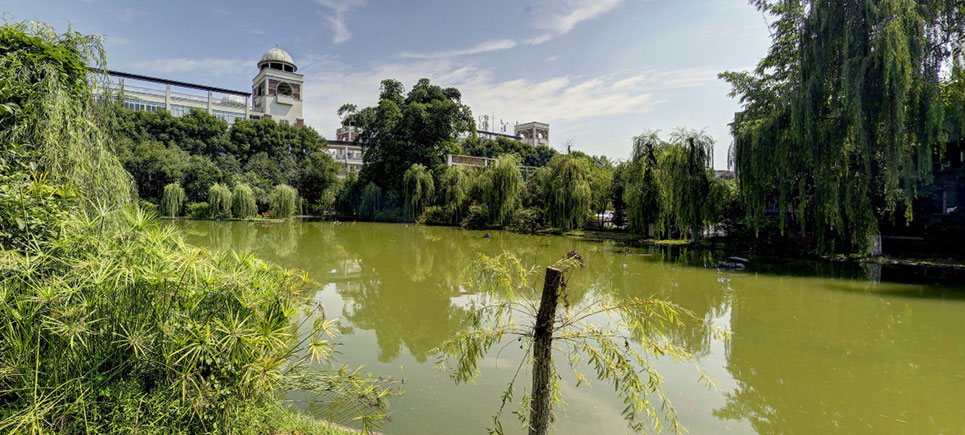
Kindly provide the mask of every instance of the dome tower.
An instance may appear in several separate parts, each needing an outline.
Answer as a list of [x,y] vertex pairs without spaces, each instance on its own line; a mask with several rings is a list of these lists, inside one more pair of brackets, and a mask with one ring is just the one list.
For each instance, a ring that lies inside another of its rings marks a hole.
[[291,55],[285,50],[275,47],[266,51],[258,63],[259,71],[253,80],[252,99],[253,117],[262,117],[266,119],[271,119],[283,124],[291,125],[301,128],[304,123],[302,115],[302,99],[303,75],[296,73],[297,68]]

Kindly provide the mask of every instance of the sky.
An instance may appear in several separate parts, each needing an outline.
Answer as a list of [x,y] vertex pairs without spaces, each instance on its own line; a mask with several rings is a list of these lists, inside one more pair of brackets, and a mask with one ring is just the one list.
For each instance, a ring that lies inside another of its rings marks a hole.
[[550,146],[563,151],[569,143],[573,150],[620,159],[628,158],[633,137],[646,129],[657,129],[665,136],[678,126],[704,130],[715,139],[715,168],[726,168],[726,154],[732,140],[727,126],[740,104],[727,95],[731,87],[716,77],[722,71],[752,69],[770,45],[766,19],[744,0],[325,0],[231,1],[0,0],[6,21],[40,20],[62,30],[103,35],[110,69],[249,92],[261,54],[277,45],[290,53],[304,78],[304,122],[331,139],[340,123],[336,111],[344,102],[363,107],[377,103],[379,82],[390,77],[409,87],[424,77],[441,86],[458,88],[477,119],[485,114],[509,124],[537,121],[550,123]]

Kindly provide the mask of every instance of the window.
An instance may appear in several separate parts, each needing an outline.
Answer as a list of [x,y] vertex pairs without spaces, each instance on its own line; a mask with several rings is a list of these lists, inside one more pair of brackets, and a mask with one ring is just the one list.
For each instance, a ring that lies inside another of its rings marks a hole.
[[245,118],[244,113],[239,113],[226,111],[216,110],[212,110],[212,115],[219,119],[228,123],[229,124],[233,124],[236,120]]
[[170,111],[172,115],[176,117],[180,117],[186,115],[190,113],[191,107],[182,105],[172,105]]
[[283,83],[279,83],[277,87],[277,91],[278,95],[288,96],[291,97],[293,93],[292,87],[289,83],[281,82]]
[[124,98],[124,107],[129,110],[136,111],[148,111],[153,112],[166,109],[164,103],[160,103],[130,98]]
[[284,119],[280,119],[282,120],[279,120],[279,123],[283,125],[289,125],[289,121]]

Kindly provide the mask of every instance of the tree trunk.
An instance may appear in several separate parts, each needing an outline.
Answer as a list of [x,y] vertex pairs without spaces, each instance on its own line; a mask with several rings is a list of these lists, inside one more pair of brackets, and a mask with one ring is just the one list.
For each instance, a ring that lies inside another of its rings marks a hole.
[[543,435],[547,433],[550,419],[550,379],[552,368],[552,340],[554,321],[559,295],[559,289],[564,273],[559,269],[547,267],[541,299],[536,318],[534,329],[533,354],[534,358],[532,374],[533,378],[532,390],[530,424],[529,435]]

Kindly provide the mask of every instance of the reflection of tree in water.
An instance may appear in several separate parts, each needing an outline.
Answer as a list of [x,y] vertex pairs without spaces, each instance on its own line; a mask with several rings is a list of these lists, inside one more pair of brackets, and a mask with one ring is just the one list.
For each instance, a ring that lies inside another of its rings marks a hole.
[[[727,404],[713,413],[719,418],[748,421],[758,433],[825,433],[888,432],[955,433],[965,425],[961,407],[965,381],[962,377],[961,358],[965,353],[965,345],[961,340],[951,339],[940,331],[965,330],[965,323],[960,314],[962,303],[923,304],[924,299],[868,293],[858,283],[849,288],[841,281],[806,279],[787,279],[775,285],[773,276],[766,281],[755,276],[738,283],[740,290],[734,297],[731,314],[732,337],[727,347],[727,369],[737,382],[736,390],[725,393]],[[875,290],[888,292],[890,286],[878,285]]]
[[[604,244],[607,255],[584,256],[587,260],[587,273],[574,274],[574,281],[584,276],[591,281],[586,284],[595,292],[610,295],[618,300],[654,297],[673,303],[692,312],[705,322],[685,322],[685,326],[659,330],[673,343],[689,351],[699,358],[709,354],[712,340],[712,320],[722,315],[726,310],[728,303],[728,294],[725,283],[717,283],[713,271],[691,266],[691,264],[704,264],[706,251],[696,251],[660,249],[648,250],[641,248],[629,255],[618,252],[618,244]],[[635,337],[638,341],[644,337]]]
[[343,315],[357,328],[375,330],[380,351],[379,360],[385,362],[391,361],[398,357],[402,344],[420,363],[425,361],[430,351],[447,338],[451,332],[462,327],[466,321],[464,310],[452,305],[450,298],[460,294],[456,278],[461,271],[458,266],[468,254],[463,243],[448,243],[444,240],[428,240],[419,228],[406,228],[396,225],[370,225],[363,231],[353,234],[351,243],[345,243],[349,256],[356,258],[361,269],[357,287],[342,286],[339,290],[348,300]]

